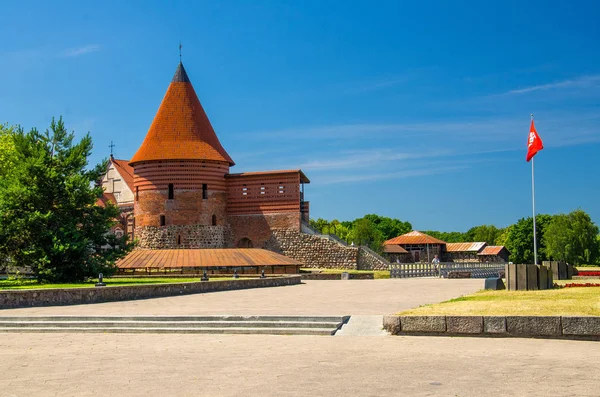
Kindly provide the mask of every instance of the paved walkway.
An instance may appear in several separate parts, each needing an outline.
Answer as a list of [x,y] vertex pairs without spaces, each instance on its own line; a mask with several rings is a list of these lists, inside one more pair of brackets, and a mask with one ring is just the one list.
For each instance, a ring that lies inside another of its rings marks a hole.
[[599,396],[600,379],[594,369],[600,359],[600,346],[599,342],[554,340],[429,337],[365,337],[213,335],[31,334],[1,334],[0,339],[0,397],[52,396],[327,396]]
[[426,304],[443,301],[483,289],[484,279],[461,279],[451,280],[432,278],[410,279],[326,281],[307,281],[301,285],[199,294],[143,300],[105,303],[86,305],[45,307],[2,310],[0,314],[5,316],[62,314],[67,315],[175,315],[220,314],[243,315],[380,315],[392,313]]

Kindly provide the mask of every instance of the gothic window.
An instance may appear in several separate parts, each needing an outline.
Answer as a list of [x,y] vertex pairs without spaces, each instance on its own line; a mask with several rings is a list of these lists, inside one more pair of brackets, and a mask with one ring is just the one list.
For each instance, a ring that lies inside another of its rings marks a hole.
[[160,215],[160,226],[165,226],[166,222],[165,215]]
[[170,183],[168,186],[168,199],[170,200],[174,199],[174,187],[173,183]]

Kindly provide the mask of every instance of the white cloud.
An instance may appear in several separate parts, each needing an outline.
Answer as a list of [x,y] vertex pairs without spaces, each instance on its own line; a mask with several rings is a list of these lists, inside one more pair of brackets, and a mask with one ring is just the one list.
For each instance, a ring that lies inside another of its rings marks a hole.
[[303,163],[300,167],[307,170],[325,170],[340,169],[363,168],[381,163],[404,160],[441,156],[449,154],[449,151],[413,152],[409,153],[403,152],[397,152],[392,149],[387,148],[385,149],[378,149],[358,151],[349,151],[341,154],[342,156],[335,158],[328,156],[326,160],[319,159]]
[[551,83],[527,87],[526,88],[511,90],[504,94],[523,94],[532,92],[563,88],[584,87],[588,87],[600,82],[600,75],[592,75],[588,76],[582,76],[577,78]]
[[61,52],[60,56],[63,57],[76,57],[90,53],[98,51],[101,49],[100,45],[96,44],[89,44],[84,46],[67,49]]
[[389,172],[365,174],[349,174],[328,176],[318,178],[317,183],[319,185],[368,181],[372,181],[396,179],[401,179],[413,177],[433,175],[449,173],[461,170],[467,168],[466,166],[445,166],[447,167],[426,168],[407,170],[395,172]]

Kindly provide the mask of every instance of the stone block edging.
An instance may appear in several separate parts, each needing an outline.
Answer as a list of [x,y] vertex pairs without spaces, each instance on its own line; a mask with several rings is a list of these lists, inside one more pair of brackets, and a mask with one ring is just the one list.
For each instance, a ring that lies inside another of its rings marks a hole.
[[427,335],[513,337],[569,338],[574,339],[587,339],[600,340],[600,316],[465,316],[409,316],[387,315],[383,317],[383,328],[393,335]]
[[118,301],[142,299],[221,291],[292,285],[301,283],[301,276],[297,275],[288,276],[247,279],[235,279],[220,281],[175,283],[128,286],[102,287],[98,288],[72,288],[0,291],[0,309],[47,306],[70,305]]
[[[342,280],[342,273],[301,273],[302,280]],[[361,280],[370,279],[370,280],[374,279],[374,274],[370,273],[359,274],[355,274],[349,273],[349,279],[354,280]]]

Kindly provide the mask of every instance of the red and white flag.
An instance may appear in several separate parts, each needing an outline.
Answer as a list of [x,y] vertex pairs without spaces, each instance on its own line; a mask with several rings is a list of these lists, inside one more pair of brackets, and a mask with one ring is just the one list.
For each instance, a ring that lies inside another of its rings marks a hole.
[[532,119],[531,123],[530,130],[528,138],[528,149],[526,159],[527,163],[534,157],[537,152],[543,149],[543,145],[542,141],[537,132],[534,125],[534,121]]

